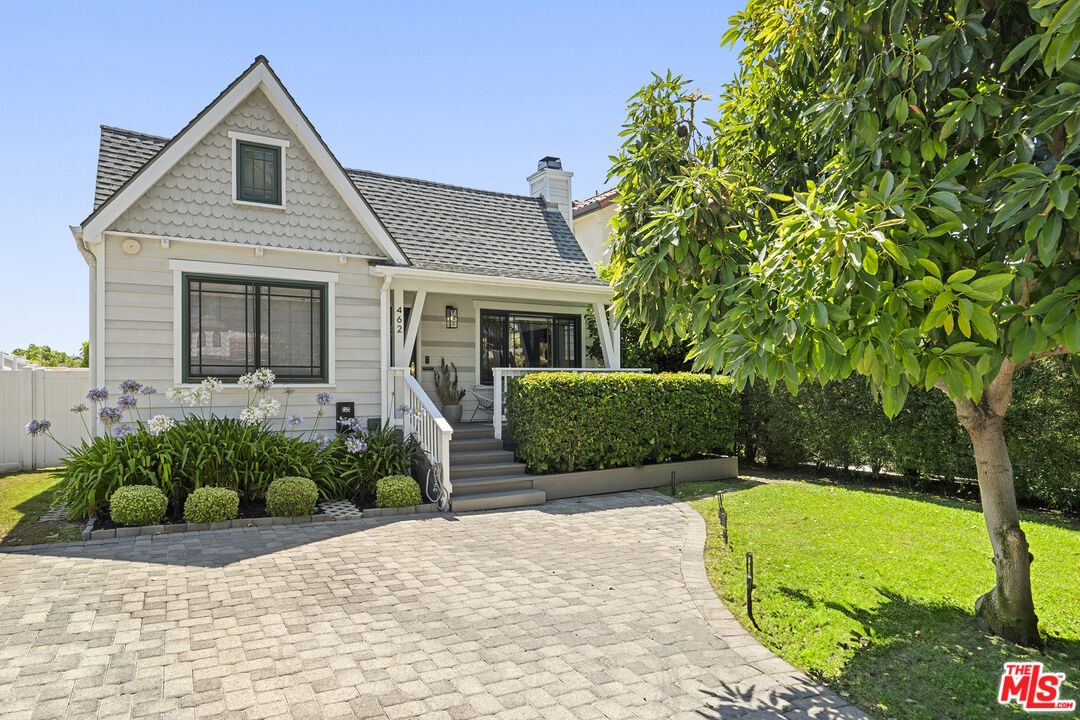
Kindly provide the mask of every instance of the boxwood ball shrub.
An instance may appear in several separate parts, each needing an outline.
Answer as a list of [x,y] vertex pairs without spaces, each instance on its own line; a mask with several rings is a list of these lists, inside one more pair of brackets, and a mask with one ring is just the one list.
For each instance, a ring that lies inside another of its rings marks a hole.
[[266,510],[268,515],[278,517],[292,517],[315,514],[318,491],[314,482],[308,478],[292,476],[280,478],[272,481],[266,492]]
[[400,507],[406,507],[421,504],[422,500],[420,488],[416,481],[408,475],[391,475],[378,480],[376,486],[376,505],[381,508]]
[[227,488],[211,487],[201,487],[189,494],[184,504],[184,522],[193,523],[220,522],[234,519],[238,516],[239,508],[239,497],[236,491]]
[[131,485],[118,488],[110,497],[110,514],[113,521],[121,525],[128,526],[156,525],[162,521],[166,513],[168,502],[166,495],[157,487],[146,485]]
[[703,374],[679,373],[644,374],[640,373],[574,373],[556,372],[527,375],[509,380],[506,403],[510,431],[517,444],[517,455],[531,473],[562,472],[632,466],[733,452],[738,404],[731,380]]

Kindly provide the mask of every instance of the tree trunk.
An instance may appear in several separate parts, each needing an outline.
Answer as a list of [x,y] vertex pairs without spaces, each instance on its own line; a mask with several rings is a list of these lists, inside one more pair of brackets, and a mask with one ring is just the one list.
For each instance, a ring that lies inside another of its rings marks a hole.
[[1017,643],[1028,646],[1041,645],[1033,603],[1030,578],[1030,566],[1033,559],[1024,533],[1020,526],[1015,493],[1013,471],[1003,432],[1004,415],[1012,395],[1012,365],[1006,361],[1006,365],[988,388],[978,404],[967,400],[956,403],[958,419],[970,435],[973,445],[983,512],[994,554],[996,581],[994,588],[976,601],[976,615],[984,629]]

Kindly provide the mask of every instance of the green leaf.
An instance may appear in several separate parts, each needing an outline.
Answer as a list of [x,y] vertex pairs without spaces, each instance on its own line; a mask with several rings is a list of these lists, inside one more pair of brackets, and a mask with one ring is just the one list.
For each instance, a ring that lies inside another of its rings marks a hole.
[[1075,353],[1080,352],[1080,313],[1079,315],[1073,307],[1072,315],[1067,321],[1061,332],[1063,341],[1070,352]]
[[970,268],[966,268],[957,271],[950,275],[947,281],[948,284],[961,283],[965,283],[976,275],[976,271]]
[[921,71],[928,72],[933,68],[932,64],[928,58],[920,53],[914,56],[914,65]]
[[1043,265],[1048,267],[1052,264],[1057,253],[1059,239],[1061,228],[1061,217],[1056,213],[1049,217],[1039,234],[1037,245],[1038,256],[1040,261]]
[[976,305],[973,308],[970,319],[975,330],[983,337],[995,343],[998,337],[997,325],[988,311],[984,307]]
[[935,202],[948,208],[954,212],[959,212],[962,210],[962,206],[955,194],[942,191],[938,191],[931,194],[931,197]]
[[872,275],[876,274],[878,270],[878,254],[871,248],[867,248],[862,263],[863,270]]
[[968,284],[976,291],[998,296],[1003,289],[1011,284],[1013,280],[1013,276],[1008,274],[996,274],[984,276],[973,280]]
[[1001,68],[1002,73],[1006,72],[1010,67],[1034,48],[1041,38],[1041,34],[1034,34],[1029,36],[1022,41],[1010,51],[1002,63]]

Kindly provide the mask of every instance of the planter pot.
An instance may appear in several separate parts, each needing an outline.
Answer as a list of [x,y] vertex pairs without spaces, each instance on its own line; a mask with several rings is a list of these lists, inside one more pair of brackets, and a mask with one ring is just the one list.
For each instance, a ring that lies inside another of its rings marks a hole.
[[462,413],[462,406],[459,404],[455,404],[451,405],[444,405],[442,409],[442,413],[445,419],[453,425],[461,421]]

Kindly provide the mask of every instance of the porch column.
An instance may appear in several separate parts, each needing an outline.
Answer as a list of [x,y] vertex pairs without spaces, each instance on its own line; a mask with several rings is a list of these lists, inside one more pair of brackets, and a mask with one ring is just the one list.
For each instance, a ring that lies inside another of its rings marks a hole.
[[411,308],[409,321],[403,344],[403,351],[401,363],[404,365],[408,363],[414,349],[426,296],[426,289],[417,291]]
[[602,302],[593,303],[593,309],[605,367],[618,370],[621,366],[619,343],[613,336],[611,331],[613,324],[609,322],[609,315],[605,306]]
[[393,345],[393,352],[391,358],[391,364],[395,367],[401,366],[404,357],[405,337],[404,304],[404,290],[399,287],[393,289],[392,329]]

